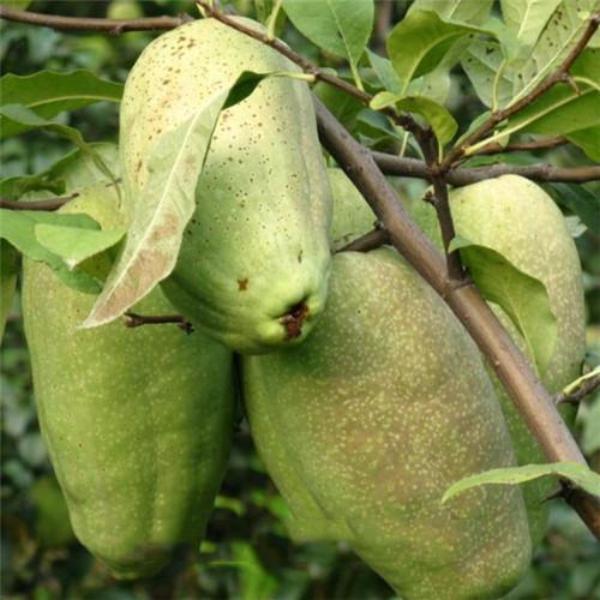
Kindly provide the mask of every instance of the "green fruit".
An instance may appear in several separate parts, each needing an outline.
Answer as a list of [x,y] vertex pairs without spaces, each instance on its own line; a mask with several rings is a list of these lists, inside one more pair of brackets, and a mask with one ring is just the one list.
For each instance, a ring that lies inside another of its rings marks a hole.
[[[232,348],[244,352],[261,352],[304,339],[324,306],[330,262],[327,239],[330,216],[330,191],[318,138],[310,92],[305,82],[282,77],[264,80],[248,99],[221,113],[196,190],[197,209],[186,230],[176,268],[162,286],[174,305],[197,325]],[[214,20],[206,19],[189,23],[161,36],[146,48],[127,78],[121,111],[121,152],[125,181],[133,201],[143,202],[148,158],[160,134],[181,125],[212,94],[232,84],[242,72],[299,71],[297,67],[273,49]],[[252,21],[243,20],[248,26],[262,27]]]
[[[545,371],[541,375],[541,380],[551,393],[557,392],[579,376],[585,352],[585,318],[581,268],[576,248],[560,211],[552,199],[539,186],[520,176],[508,175],[476,183],[453,191],[450,197],[450,205],[457,234],[477,244],[490,247],[504,256],[518,269],[539,280],[546,286],[552,311],[557,321],[557,340],[554,352]],[[524,423],[506,392],[490,368],[507,420],[514,443],[519,464],[547,462],[543,451]],[[553,490],[553,482],[538,480],[525,485],[525,491],[534,541],[539,541],[543,535],[547,516],[547,506],[543,501]],[[414,216],[427,233],[441,248],[441,238],[434,209],[427,203],[421,202],[414,208]],[[512,322],[499,307],[493,306],[494,310],[520,348],[525,352],[525,344]]]
[[330,235],[332,250],[337,251],[374,228],[377,218],[368,204],[354,185],[340,168],[328,168],[328,174],[332,192],[333,204],[333,212]]
[[[42,432],[67,503],[73,528],[79,540],[120,578],[144,577],[161,569],[177,545],[190,543],[197,548],[222,477],[229,449],[233,418],[232,357],[228,350],[197,331],[188,337],[173,325],[127,328],[120,321],[92,330],[79,329],[95,298],[64,286],[45,264],[25,260],[22,297],[25,329],[31,356],[35,395]],[[65,212],[85,212],[107,228],[121,224],[116,194],[103,185],[85,190],[78,199],[65,207]],[[174,310],[157,288],[133,310],[143,314],[169,314]],[[97,263],[89,266],[97,271],[107,271],[109,265]]]
[[511,443],[499,405],[477,349],[452,312],[419,275],[392,250],[382,249],[366,254],[344,252],[334,257],[329,300],[321,321],[303,345],[263,356],[243,357],[243,378],[247,410],[257,448],[269,470],[271,457],[269,451],[275,444],[277,465],[284,450],[289,457],[288,470],[272,470],[272,476],[297,515],[303,513],[302,496],[310,495],[322,514],[339,528],[355,551],[396,589],[403,598],[497,598],[513,586],[527,567],[530,559],[530,535],[520,488],[506,486],[478,487],[442,506],[440,497],[453,482],[473,473],[515,464]]

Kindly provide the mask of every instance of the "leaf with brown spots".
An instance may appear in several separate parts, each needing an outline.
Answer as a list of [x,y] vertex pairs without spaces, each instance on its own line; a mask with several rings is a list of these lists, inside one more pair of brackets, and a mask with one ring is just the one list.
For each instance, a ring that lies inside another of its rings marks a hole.
[[243,72],[232,86],[214,93],[184,122],[176,128],[161,135],[148,160],[148,180],[141,194],[143,201],[129,202],[134,208],[131,223],[124,248],[89,316],[83,324],[84,328],[95,327],[116,319],[147,294],[174,269],[185,228],[195,211],[195,188],[206,158],[214,130],[221,110],[245,99],[267,74]]

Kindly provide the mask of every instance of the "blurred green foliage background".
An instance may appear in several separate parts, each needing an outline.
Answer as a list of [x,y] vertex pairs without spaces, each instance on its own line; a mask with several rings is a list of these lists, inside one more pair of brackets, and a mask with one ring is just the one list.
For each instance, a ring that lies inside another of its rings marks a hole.
[[[74,539],[61,493],[54,478],[36,420],[29,365],[17,298],[10,316],[1,352],[2,428],[2,530],[1,553],[3,598],[77,598],[111,600],[142,598],[240,598],[246,600],[276,599],[281,600],[383,599],[394,597],[385,583],[359,561],[343,544],[291,544],[279,518],[286,509],[255,454],[246,422],[240,414],[230,466],[202,547],[202,561],[191,563],[180,556],[162,577],[135,583],[117,583]],[[122,82],[139,53],[156,34],[136,32],[114,37],[92,33],[64,34],[47,28],[0,22],[0,49],[2,73],[30,74],[43,69],[65,72],[83,67],[105,78]],[[600,599],[600,548],[575,515],[558,501],[553,502],[551,529],[524,583],[509,597],[517,599]],[[189,0],[115,1],[34,1],[29,8],[39,12],[77,16],[127,18],[196,11]],[[0,146],[2,177],[39,173],[72,149],[67,141],[43,132],[35,131],[5,140]],[[589,321],[590,365],[600,364],[600,233],[587,231],[576,240],[584,267]],[[99,103],[60,117],[80,130],[87,141],[118,141],[118,107],[111,103]],[[577,434],[592,464],[600,468],[600,394],[581,406]],[[460,70],[453,72],[452,110],[464,128],[481,109]],[[372,146],[388,145],[362,124],[351,109],[342,115],[336,94],[323,92],[356,135]],[[284,28],[283,36],[293,48],[324,65],[340,66],[292,29]],[[562,165],[580,164],[585,158],[574,149],[559,148],[543,158]],[[417,196],[424,187],[418,182],[399,179],[396,183],[404,195]],[[249,0],[233,2],[238,11],[254,17],[254,4]],[[539,161],[540,156],[513,155],[502,160]],[[394,2],[395,18],[401,17],[409,2]],[[586,186],[592,193],[600,193],[597,185]]]

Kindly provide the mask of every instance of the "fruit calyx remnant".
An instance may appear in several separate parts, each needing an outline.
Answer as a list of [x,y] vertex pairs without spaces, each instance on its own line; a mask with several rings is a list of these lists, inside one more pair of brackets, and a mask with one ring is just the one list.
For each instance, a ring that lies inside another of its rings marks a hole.
[[309,313],[309,309],[304,299],[298,303],[292,306],[288,312],[280,318],[280,322],[286,330],[286,340],[291,340],[300,336],[302,332],[302,325]]

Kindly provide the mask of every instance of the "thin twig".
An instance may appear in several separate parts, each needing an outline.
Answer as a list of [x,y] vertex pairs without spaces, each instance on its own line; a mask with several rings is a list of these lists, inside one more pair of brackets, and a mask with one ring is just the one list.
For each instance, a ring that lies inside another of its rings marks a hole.
[[390,243],[389,233],[381,227],[375,227],[374,229],[350,242],[338,250],[336,252],[345,252],[349,251],[366,252]]
[[176,324],[177,326],[188,334],[193,332],[193,324],[180,315],[142,315],[132,312],[126,312],[124,316],[125,318],[125,326],[129,328],[136,328],[145,325]]
[[19,10],[0,5],[0,18],[15,22],[48,27],[58,30],[67,31],[90,31],[103,32],[114,35],[132,31],[170,30],[194,19],[188,15],[175,17],[165,16],[140,18],[127,20],[115,19],[61,16],[57,15],[51,15]]
[[[507,390],[524,420],[551,462],[567,461],[587,464],[571,434],[557,411],[552,398],[533,372],[526,359],[516,346],[487,304],[473,285],[456,285],[448,278],[443,258],[423,233],[411,220],[395,192],[376,165],[370,153],[353,138],[320,101],[315,100],[321,141],[363,195],[389,234],[391,243],[444,299],[471,335]],[[600,498],[578,491],[566,499],[584,520],[591,531],[600,539]]]
[[596,390],[600,388],[600,371],[589,374],[590,376],[583,379],[580,384],[575,387],[572,391],[566,392],[563,391],[555,396],[555,403],[558,404],[566,403],[577,404],[587,396],[591,394]]
[[433,185],[433,193],[428,198],[435,208],[441,232],[449,278],[456,282],[461,282],[466,274],[458,251],[449,252],[450,245],[456,234],[449,204],[448,188],[444,172],[439,169],[438,158],[438,143],[436,138],[430,130],[429,135],[421,137],[418,141],[426,163],[430,180]]
[[[582,183],[600,180],[600,165],[593,165],[578,167],[557,167],[547,164],[521,165],[496,164],[491,166],[467,168],[462,167],[450,169],[445,175],[447,182],[454,186],[461,186],[507,174],[520,175],[534,181],[545,182],[567,182]],[[431,181],[431,173],[425,162],[416,158],[399,157],[395,155],[379,152],[372,152],[373,157],[381,170],[386,174],[412,178],[417,178]]]
[[21,211],[25,210],[38,211],[54,211],[59,209],[73,199],[79,196],[79,192],[75,192],[67,196],[50,198],[50,199],[35,201],[18,201],[6,199],[0,199],[0,208]]
[[537,140],[529,142],[519,142],[503,146],[498,143],[491,143],[483,147],[472,155],[492,155],[500,153],[507,153],[525,151],[547,150],[570,143],[567,139],[561,136]]
[[468,147],[479,141],[499,124],[520,111],[525,107],[531,104],[559,82],[566,82],[569,78],[569,71],[575,61],[584,49],[600,24],[600,13],[594,13],[590,18],[584,32],[562,63],[553,73],[541,81],[532,91],[521,98],[516,102],[503,109],[493,112],[490,117],[463,140],[461,144],[453,148],[446,156],[441,165],[442,170],[447,170],[463,157]]

